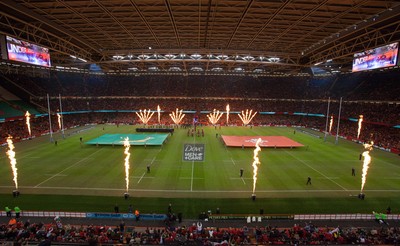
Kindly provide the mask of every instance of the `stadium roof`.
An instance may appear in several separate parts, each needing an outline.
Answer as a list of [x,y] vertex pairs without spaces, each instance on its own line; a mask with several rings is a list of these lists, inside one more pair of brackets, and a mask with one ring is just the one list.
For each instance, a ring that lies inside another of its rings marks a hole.
[[312,65],[327,66],[327,60],[331,70],[349,71],[354,53],[400,40],[400,1],[368,0],[199,0],[93,0],[89,1],[77,0],[0,0],[0,33],[41,45],[51,49],[52,65],[86,68],[91,64],[98,64],[103,71],[135,71],[148,72],[166,71],[186,73],[190,72],[279,73],[297,73],[306,72]]

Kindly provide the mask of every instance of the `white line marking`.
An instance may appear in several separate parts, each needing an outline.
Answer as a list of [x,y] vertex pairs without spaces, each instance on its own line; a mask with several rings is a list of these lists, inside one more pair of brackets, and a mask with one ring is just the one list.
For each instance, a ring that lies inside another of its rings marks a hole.
[[178,179],[205,179],[203,178],[189,177],[188,177],[181,177]]
[[[248,190],[196,190],[192,191],[188,190],[171,190],[141,189],[130,189],[129,191],[157,192],[173,192],[177,193],[186,192],[209,193],[233,193],[237,192],[244,193],[248,193]],[[308,193],[312,192],[314,193],[325,192],[323,193],[332,192],[359,192],[359,189],[355,190],[345,190],[339,189],[337,190],[257,190],[257,193],[301,193],[303,192]],[[121,191],[126,191],[126,189],[105,188],[101,187],[97,188],[72,187],[47,187],[25,186],[19,186],[20,188],[29,189],[53,189],[58,190],[56,189],[63,190],[88,190]],[[399,193],[400,189],[393,190],[364,190],[364,192],[394,192]],[[0,188],[15,188],[15,186],[0,186]]]
[[338,177],[318,177],[315,179],[341,179]]
[[47,179],[35,186],[35,188],[39,187],[40,185],[46,182],[59,175],[65,171],[71,168],[88,159],[89,159],[89,157],[95,154],[101,150],[103,149],[100,149],[95,152],[89,155],[88,157],[84,158],[70,166],[64,169],[58,173],[54,175]]
[[293,157],[304,164],[305,165],[317,172],[329,180],[337,185],[343,189],[343,190],[348,191],[347,189],[333,180],[331,179],[327,176],[321,172],[309,165],[305,162],[304,161],[299,159],[295,156],[289,152],[288,151],[284,151],[287,153],[291,156]]
[[245,178],[241,177],[237,178],[232,178],[232,177],[229,179],[245,179],[252,180],[254,178]]
[[145,171],[138,181],[137,183],[138,185],[146,173]]
[[242,177],[241,180],[242,180],[245,185],[246,183]]
[[47,176],[57,176],[64,177],[62,176],[67,176],[69,175],[55,174],[44,174]]
[[193,191],[193,186],[194,172],[194,161],[192,161],[192,166],[191,181],[191,186],[190,191]]
[[231,158],[232,161],[235,166],[236,166],[236,164],[233,158]]

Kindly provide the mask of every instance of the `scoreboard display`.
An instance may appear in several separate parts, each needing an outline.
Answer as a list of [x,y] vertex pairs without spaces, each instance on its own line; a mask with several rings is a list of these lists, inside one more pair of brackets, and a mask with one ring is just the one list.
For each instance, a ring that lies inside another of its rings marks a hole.
[[24,41],[8,36],[6,36],[6,40],[7,54],[9,60],[28,63],[30,64],[42,66],[49,67],[51,66],[50,55],[48,48],[43,47]]
[[358,53],[354,54],[353,64],[352,68],[352,72],[382,68],[396,66],[398,57],[398,42],[394,43],[368,50]]

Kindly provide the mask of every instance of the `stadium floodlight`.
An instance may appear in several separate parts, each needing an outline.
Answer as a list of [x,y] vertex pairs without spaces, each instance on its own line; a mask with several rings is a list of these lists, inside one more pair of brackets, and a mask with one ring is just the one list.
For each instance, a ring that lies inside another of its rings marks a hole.
[[243,68],[239,67],[233,69],[235,70],[233,71],[238,72],[242,72],[245,70]]
[[228,56],[226,55],[218,55],[216,58],[220,60],[224,60],[228,59]]
[[121,60],[125,57],[120,55],[119,55],[115,55],[111,57],[114,59],[117,60]]
[[197,71],[198,72],[203,71],[203,68],[199,67],[193,67],[189,70],[193,71]]
[[196,53],[196,54],[191,55],[190,57],[193,59],[197,60],[203,57],[201,55]]
[[76,59],[77,57],[73,55],[70,55],[70,57]]
[[175,67],[177,66],[173,67],[171,67],[170,66],[169,71],[181,71],[183,70],[179,67]]
[[276,57],[272,57],[268,58],[268,61],[273,62],[275,63],[280,61],[280,58]]
[[223,71],[223,68],[219,67],[215,67],[217,68],[212,68],[211,71],[218,72],[219,72]]
[[247,61],[253,61],[255,58],[252,56],[244,56],[243,59]]
[[177,56],[172,54],[171,54],[167,54],[164,56],[168,59],[173,59]]
[[83,62],[87,62],[88,61],[82,58],[79,58],[77,59]]
[[146,60],[150,58],[150,56],[146,55],[139,55],[138,58],[142,60]]
[[155,66],[151,66],[153,67],[149,67],[148,70],[151,71],[159,71],[159,68]]

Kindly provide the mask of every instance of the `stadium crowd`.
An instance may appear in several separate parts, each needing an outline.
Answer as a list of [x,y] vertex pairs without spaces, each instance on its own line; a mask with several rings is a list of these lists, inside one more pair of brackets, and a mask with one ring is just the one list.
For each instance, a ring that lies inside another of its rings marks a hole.
[[88,97],[118,96],[167,97],[221,97],[287,99],[315,99],[338,98],[343,97],[344,100],[400,101],[400,90],[397,85],[397,79],[400,75],[400,70],[392,70],[387,72],[369,72],[342,74],[325,77],[299,76],[253,76],[205,75],[189,75],[185,76],[179,75],[154,74],[148,75],[101,75],[74,73],[51,71],[45,77],[40,74],[35,76],[8,74],[3,75],[25,90],[29,90],[32,95],[39,96],[54,95]]
[[[394,70],[389,72],[374,72],[345,74],[327,77],[289,76],[266,77],[213,75],[155,75],[151,76],[101,75],[59,72],[51,71],[48,76],[36,77],[24,75],[4,75],[10,83],[29,91],[31,102],[42,108],[44,113],[47,108],[47,93],[51,94],[50,107],[54,113],[60,110],[58,95],[62,94],[62,108],[64,112],[80,111],[80,114],[64,115],[64,127],[68,128],[90,123],[133,124],[142,124],[132,110],[148,109],[155,110],[159,104],[163,114],[161,125],[171,125],[172,121],[168,114],[178,108],[187,111],[196,112],[202,124],[210,124],[202,111],[211,111],[215,109],[224,111],[228,103],[231,111],[239,112],[251,109],[255,112],[275,112],[274,115],[256,115],[251,124],[256,125],[272,125],[304,126],[324,132],[326,125],[326,118],[314,116],[299,115],[296,113],[320,115],[326,115],[328,106],[328,96],[332,99],[329,105],[329,115],[333,115],[334,119],[333,129],[335,130],[339,113],[339,98],[343,97],[339,135],[352,139],[356,138],[356,121],[360,114],[364,116],[364,127],[360,141],[374,141],[376,145],[389,149],[400,149],[400,136],[398,128],[393,128],[394,125],[400,125],[400,105],[395,103],[400,101],[400,89],[396,84],[400,71]],[[17,120],[0,124],[3,136],[10,134],[19,139],[28,137],[22,116]],[[48,132],[49,126],[47,117],[37,117],[32,120],[33,135],[40,135]],[[242,125],[240,118],[231,113],[229,125]],[[188,113],[181,124],[190,124],[193,117]],[[54,115],[53,124],[53,131],[60,130]],[[154,116],[148,124],[158,124]],[[103,111],[129,111],[124,113]],[[219,124],[227,125],[222,118]]]
[[142,227],[126,226],[124,220],[115,226],[103,225],[63,225],[58,217],[53,223],[49,224],[11,219],[8,224],[0,224],[0,243],[11,242],[21,245],[35,243],[41,245],[61,244],[82,245],[195,245],[296,245],[398,245],[400,241],[400,227],[391,227],[385,224],[371,228],[349,227],[339,227],[333,228],[326,226],[314,226],[312,222],[297,224],[287,228],[279,228],[275,226],[248,226],[224,228],[216,227],[204,227],[200,221],[186,225],[174,223],[163,227]]
[[13,242],[22,245],[29,243],[36,243],[40,245],[62,244],[83,245],[181,245],[280,245],[344,245],[397,245],[400,241],[400,228],[381,225],[373,228],[349,227],[339,227],[333,228],[326,226],[314,226],[313,223],[295,224],[291,227],[283,228],[268,225],[264,226],[250,226],[223,228],[215,227],[203,227],[201,221],[186,225],[174,223],[161,227],[142,227],[126,226],[124,221],[112,226],[106,225],[77,225],[63,224],[55,217],[55,223],[45,224],[41,222],[34,222],[11,219],[8,224],[0,224],[0,243]]

